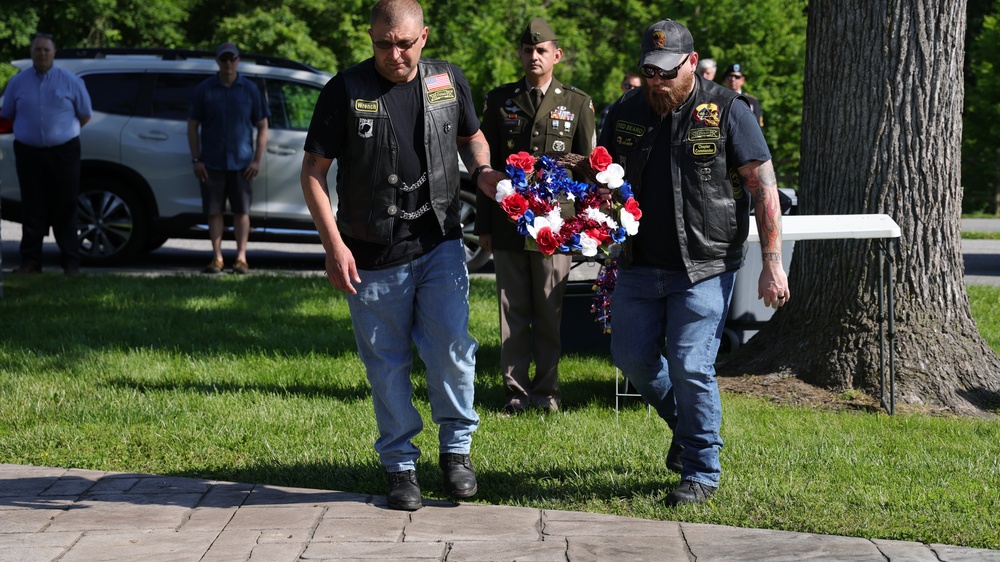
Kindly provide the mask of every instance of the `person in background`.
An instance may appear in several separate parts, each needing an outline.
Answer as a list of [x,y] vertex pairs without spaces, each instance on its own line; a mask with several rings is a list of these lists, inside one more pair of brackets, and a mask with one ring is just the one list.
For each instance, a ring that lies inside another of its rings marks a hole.
[[714,81],[717,70],[717,64],[715,60],[705,58],[707,59],[699,59],[696,73],[698,74],[707,80]]
[[[246,274],[249,270],[246,253],[250,229],[249,215],[253,192],[252,181],[259,174],[267,143],[269,109],[258,86],[238,73],[240,58],[238,48],[231,43],[224,43],[217,48],[216,57],[219,73],[196,86],[188,118],[188,138],[194,173],[201,185],[203,208],[207,217],[213,253],[213,259],[203,272],[215,275],[223,271],[222,239],[224,227],[224,213],[227,198],[232,212],[237,254],[232,267],[233,273]],[[254,141],[254,128],[258,132]]]
[[746,76],[743,65],[737,63],[729,65],[726,69],[723,78],[723,84],[739,94],[743,95],[748,101],[760,127],[764,127],[764,121],[762,107],[758,99],[743,92],[743,87],[746,81]]
[[21,192],[22,236],[20,247],[21,264],[13,273],[22,274],[36,274],[42,271],[43,240],[51,226],[60,254],[60,264],[67,275],[79,274],[80,250],[76,217],[81,175],[81,146],[79,136],[82,128],[92,117],[91,100],[84,83],[78,76],[54,65],[56,48],[52,35],[37,32],[32,39],[30,49],[32,66],[12,77],[6,88],[0,118],[13,121],[15,165]]
[[[374,56],[336,74],[323,89],[316,104],[306,140],[301,176],[304,195],[326,252],[326,273],[331,285],[346,293],[358,350],[370,383],[379,435],[374,447],[388,476],[388,508],[411,511],[420,509],[422,501],[415,465],[422,452],[412,441],[424,428],[420,412],[413,406],[413,345],[426,366],[426,385],[432,420],[438,425],[439,464],[444,474],[444,492],[457,499],[471,498],[479,490],[470,455],[472,436],[480,421],[474,409],[475,341],[469,333],[469,284],[461,222],[459,154],[472,173],[473,182],[493,198],[497,182],[507,176],[490,168],[489,147],[481,131],[467,80],[459,68],[446,62],[420,57],[429,35],[420,4],[413,0],[379,0],[371,9],[369,34]],[[327,174],[338,159],[338,210],[332,211]]]
[[[639,75],[635,72],[631,70],[627,70],[620,85],[621,91],[623,94],[633,89],[641,87],[641,83]],[[599,130],[603,125],[605,119],[613,103],[605,106],[600,116],[598,123]]]
[[[525,249],[525,240],[495,200],[479,192],[475,230],[484,250],[493,252],[499,308],[501,339],[500,360],[505,390],[505,414],[518,414],[530,406],[553,412],[560,410],[561,394],[558,382],[558,367],[561,349],[560,328],[562,309],[571,263],[570,255],[547,256],[538,251]],[[552,72],[563,56],[554,32],[544,19],[533,18],[520,36],[519,57],[525,73],[520,80],[500,86],[487,94],[482,127],[483,133],[490,146],[493,168],[503,169],[508,155],[523,151],[537,157],[545,153],[572,153],[590,155],[596,141],[594,109],[589,95],[556,79]],[[534,377],[530,372],[532,358],[535,364]]]
[[749,208],[753,201],[763,260],[757,293],[767,306],[779,307],[789,301],[790,294],[781,259],[781,218],[776,180],[767,144],[744,97],[695,74],[698,58],[689,29],[678,22],[664,19],[649,26],[642,37],[639,63],[644,87],[625,94],[611,111],[599,142],[621,164],[643,213],[639,233],[627,239],[619,260],[620,269],[611,301],[611,346],[613,361],[674,432],[666,458],[667,468],[681,474],[681,483],[665,497],[670,506],[706,501],[719,487],[722,410],[714,368],[738,268],[742,267],[749,226]]

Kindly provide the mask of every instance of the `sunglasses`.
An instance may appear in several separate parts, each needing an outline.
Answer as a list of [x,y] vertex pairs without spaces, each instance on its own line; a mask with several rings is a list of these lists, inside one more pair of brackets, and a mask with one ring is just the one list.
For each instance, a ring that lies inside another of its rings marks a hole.
[[403,40],[396,42],[386,41],[388,40],[373,41],[374,47],[380,50],[391,50],[394,46],[401,52],[407,51],[417,43],[419,39],[419,37],[412,40]]
[[232,62],[236,60],[238,60],[239,57],[234,56],[230,54],[226,54],[219,57],[218,58],[219,61],[226,62]]
[[663,80],[670,80],[676,78],[680,68],[686,64],[690,56],[690,54],[684,58],[679,65],[669,70],[664,70],[651,65],[640,66],[640,72],[646,79],[656,76]]

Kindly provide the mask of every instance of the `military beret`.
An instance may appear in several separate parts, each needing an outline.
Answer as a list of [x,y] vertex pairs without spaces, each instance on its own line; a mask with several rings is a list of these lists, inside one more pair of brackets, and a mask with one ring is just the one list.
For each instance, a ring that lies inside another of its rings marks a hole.
[[526,27],[521,37],[521,44],[528,45],[535,45],[550,41],[556,41],[557,37],[547,22],[541,18],[533,18]]

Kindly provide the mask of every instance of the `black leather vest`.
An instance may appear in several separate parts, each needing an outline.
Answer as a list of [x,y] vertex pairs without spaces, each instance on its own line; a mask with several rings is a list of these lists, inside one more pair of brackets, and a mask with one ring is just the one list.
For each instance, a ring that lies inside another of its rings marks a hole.
[[[342,234],[364,241],[387,244],[391,242],[395,220],[402,220],[398,202],[400,179],[397,168],[399,148],[393,133],[391,118],[381,97],[373,59],[369,59],[343,71],[349,107],[346,150],[338,160],[338,207],[337,222]],[[460,224],[460,175],[458,163],[457,135],[461,109],[454,77],[447,62],[421,58],[418,64],[424,114],[424,139],[431,205],[443,235]]]
[[[744,255],[744,243],[748,235],[750,195],[744,192],[739,172],[726,161],[727,132],[724,123],[734,101],[743,97],[730,90],[697,76],[695,90],[686,102],[661,123],[671,127],[671,165],[675,213],[673,217],[684,263],[689,279],[694,282],[741,267]],[[643,99],[641,90],[637,89],[627,93],[612,112],[611,137],[616,161],[626,169],[626,176],[636,194],[641,193],[643,170],[650,156],[661,120]],[[622,264],[629,265],[631,245],[627,243]]]

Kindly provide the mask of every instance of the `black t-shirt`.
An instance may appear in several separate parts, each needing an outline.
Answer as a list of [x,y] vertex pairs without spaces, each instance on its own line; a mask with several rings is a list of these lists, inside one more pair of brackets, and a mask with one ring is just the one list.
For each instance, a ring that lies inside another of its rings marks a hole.
[[[390,118],[398,147],[397,174],[401,178],[399,206],[402,212],[414,213],[431,200],[427,178],[421,79],[418,77],[408,82],[394,83],[377,74],[380,91]],[[456,228],[443,235],[433,210],[428,210],[415,220],[398,219],[394,221],[392,241],[389,245],[343,236],[344,241],[354,256],[358,268],[372,270],[385,268],[409,262],[430,251],[443,241],[460,238],[462,229]],[[324,88],[318,100],[305,144],[305,150],[325,158],[336,159],[347,155],[342,152],[349,146],[346,139],[349,101],[343,76],[339,73]],[[479,129],[480,123],[473,107],[470,86],[459,68],[451,66],[462,108],[457,136],[472,137]],[[420,186],[411,191],[407,190],[414,186]]]
[[[634,238],[634,263],[674,270],[684,270],[674,213],[674,199],[671,167],[672,163],[670,141],[671,127],[667,117],[662,127],[658,127],[658,134],[642,174],[642,186],[636,198],[643,213],[638,234]],[[771,156],[761,130],[751,109],[747,104],[737,99],[723,122],[727,135],[726,156],[730,168],[737,168],[750,162],[771,160]]]

